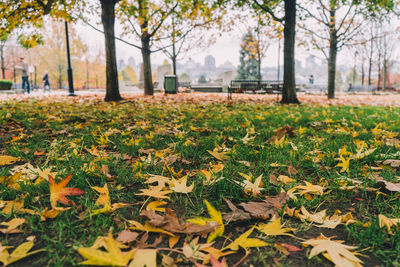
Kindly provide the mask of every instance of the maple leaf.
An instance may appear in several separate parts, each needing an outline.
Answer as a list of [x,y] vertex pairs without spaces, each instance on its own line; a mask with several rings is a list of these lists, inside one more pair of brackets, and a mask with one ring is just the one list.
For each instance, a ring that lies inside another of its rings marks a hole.
[[224,230],[224,226],[222,218],[221,212],[217,211],[207,200],[204,200],[205,203],[207,207],[210,218],[205,218],[201,217],[187,220],[189,222],[195,223],[197,224],[204,225],[208,222],[209,223],[214,221],[218,224],[218,228],[212,233],[208,236],[207,242],[209,243],[212,241],[216,238],[223,235]]
[[[216,260],[216,258],[212,255],[214,254],[210,254],[210,257],[211,267],[228,267],[227,263],[226,262],[226,258],[223,258],[220,263],[217,258]],[[195,265],[197,267],[207,267],[207,266],[196,262]],[[204,248],[203,250],[205,250]]]
[[150,267],[157,267],[156,258],[157,260],[157,250],[155,249],[137,249],[131,262],[128,266],[129,267],[145,267],[143,266]]
[[343,245],[343,241],[337,240],[334,241],[330,238],[326,237],[321,233],[320,236],[314,239],[310,239],[302,243],[306,246],[309,245],[313,246],[313,247],[310,253],[309,258],[311,258],[321,253],[329,260],[337,266],[361,266],[362,261],[357,257],[356,257],[354,252],[350,252],[358,247]]
[[288,233],[288,232],[292,232],[296,230],[295,228],[282,228],[281,221],[281,219],[279,218],[270,223],[266,224],[262,223],[257,226],[256,228],[260,231],[267,235],[272,236],[286,235],[289,236],[294,237],[294,235]]
[[33,246],[34,245],[33,241],[29,241],[21,244],[10,254],[8,253],[7,248],[7,247],[2,250],[0,250],[0,262],[2,262],[4,266],[6,266],[30,255],[35,254],[42,251],[45,251],[45,249],[34,250],[34,251],[29,252]]
[[17,229],[19,226],[26,222],[26,220],[22,218],[14,218],[8,222],[4,222],[0,223],[0,225],[3,225],[8,227],[4,229],[0,229],[0,233],[1,232],[4,234],[8,234],[19,233],[23,232],[21,230]]
[[295,186],[294,188],[301,190],[300,194],[302,195],[307,194],[323,195],[324,188],[323,187],[318,185],[314,185],[306,181],[304,181],[306,185],[305,186],[303,185]]
[[254,197],[257,197],[260,193],[261,195],[261,190],[264,190],[264,188],[259,186],[263,185],[261,180],[262,178],[262,174],[258,177],[257,177],[254,182],[255,183],[251,182],[251,179],[249,175],[250,180],[246,178],[247,174],[245,177],[242,173],[241,175],[243,176],[247,179],[242,182],[240,182],[234,181],[240,185],[244,186],[244,190],[246,194],[251,195]]
[[214,150],[213,151],[207,150],[208,154],[209,153],[217,159],[221,161],[225,161],[229,159],[229,156],[226,154],[230,151],[224,151],[220,152],[219,153],[218,148],[214,148]]
[[72,201],[67,198],[66,197],[66,196],[71,195],[81,195],[85,193],[86,192],[78,188],[66,188],[65,186],[68,184],[72,177],[72,173],[71,173],[61,181],[57,184],[52,176],[48,175],[50,186],[50,201],[52,208],[56,208],[57,204],[57,200],[58,201],[63,204],[67,205],[71,202],[73,203]]
[[106,251],[100,250],[94,247],[81,247],[77,248],[78,253],[87,259],[79,264],[86,265],[114,266],[126,266],[130,260],[131,260],[135,253],[135,249],[131,250],[127,252],[122,252],[120,248],[120,243],[115,240],[112,235],[111,230],[107,237],[103,237],[104,244],[103,245]]
[[381,214],[378,215],[379,223],[379,227],[382,228],[386,227],[388,231],[389,234],[392,234],[391,229],[392,226],[394,225],[398,225],[400,223],[400,219],[399,218],[391,219]]
[[255,247],[261,247],[266,246],[269,244],[257,238],[248,238],[249,235],[253,232],[254,228],[253,226],[252,228],[247,231],[240,236],[236,239],[230,244],[222,249],[223,250],[228,249],[237,251],[241,246],[246,252],[247,253],[249,253],[248,248]]
[[166,210],[166,214],[162,216],[157,214],[152,210],[143,210],[140,214],[140,216],[147,218],[150,225],[158,229],[162,229],[174,233],[180,233],[194,235],[205,235],[209,233],[214,231],[218,227],[218,223],[216,221],[212,220],[206,222],[202,221],[200,224],[193,223],[189,221],[185,223],[185,222],[181,221],[177,216],[172,210],[167,208]]
[[341,162],[336,165],[337,167],[341,167],[343,168],[339,171],[342,172],[347,172],[348,174],[349,170],[349,164],[351,157],[350,157],[347,159],[345,159],[341,154],[340,157]]
[[146,207],[146,210],[151,210],[156,211],[165,212],[165,208],[161,208],[160,206],[163,206],[167,204],[167,202],[161,201],[154,201],[150,202]]
[[147,222],[143,225],[138,222],[132,220],[128,220],[128,221],[132,226],[128,227],[130,228],[128,229],[141,231],[148,232],[152,232],[166,234],[170,236],[174,236],[174,234],[160,228],[155,227],[151,225]]
[[147,184],[151,184],[156,182],[160,188],[165,188],[168,183],[170,183],[171,179],[169,177],[165,177],[165,176],[149,174],[149,178],[146,179],[145,183]]
[[187,184],[187,181],[188,175],[185,176],[178,180],[173,179],[171,183],[173,184],[173,186],[169,188],[177,193],[187,193],[185,194],[192,192],[192,191],[194,187],[194,183],[193,183],[189,186],[185,185]]
[[9,165],[14,164],[14,163],[19,161],[21,160],[20,158],[4,155],[0,155],[0,166]]
[[152,197],[162,199],[169,199],[168,195],[167,197],[166,195],[174,191],[169,190],[163,190],[162,187],[158,186],[152,186],[148,188],[150,189],[141,189],[141,193],[137,193],[136,195],[140,195]]
[[204,249],[212,246],[212,243],[200,244],[198,244],[198,241],[199,237],[197,237],[193,239],[188,243],[186,241],[183,247],[182,246],[182,251],[183,253],[187,258],[195,260],[204,259],[206,255],[200,251]]

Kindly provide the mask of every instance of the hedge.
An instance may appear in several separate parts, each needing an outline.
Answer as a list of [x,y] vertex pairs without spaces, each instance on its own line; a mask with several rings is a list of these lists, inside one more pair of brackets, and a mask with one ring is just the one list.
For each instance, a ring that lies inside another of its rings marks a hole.
[[0,90],[10,90],[12,88],[13,82],[8,80],[0,80]]

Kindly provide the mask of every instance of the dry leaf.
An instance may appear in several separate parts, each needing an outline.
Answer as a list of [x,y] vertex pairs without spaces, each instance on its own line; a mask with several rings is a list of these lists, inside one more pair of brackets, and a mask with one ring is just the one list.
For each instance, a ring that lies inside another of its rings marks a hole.
[[208,222],[206,224],[202,225],[197,224],[188,222],[181,222],[176,215],[171,209],[167,208],[164,216],[158,215],[152,210],[143,210],[139,216],[144,217],[149,220],[148,222],[151,226],[156,228],[161,229],[170,233],[178,233],[196,235],[204,235],[214,231],[217,227],[218,223],[214,221]]
[[128,266],[129,267],[157,267],[156,260],[157,255],[157,251],[154,249],[137,249],[131,262]]
[[281,221],[280,217],[279,219],[274,220],[274,221],[267,224],[262,223],[257,226],[256,228],[260,231],[267,235],[272,236],[286,235],[289,236],[294,237],[293,234],[287,233],[289,232],[293,232],[297,229],[293,228],[282,228]]
[[286,125],[284,127],[277,129],[273,131],[273,134],[268,140],[269,143],[273,143],[283,138],[284,136],[295,137],[296,135],[294,131],[293,127]]
[[104,242],[101,246],[105,248],[106,251],[100,250],[99,247],[81,247],[77,248],[78,253],[88,260],[85,260],[79,264],[87,265],[118,266],[126,266],[134,255],[135,253],[135,249],[131,250],[127,252],[122,252],[120,248],[120,243],[115,240],[114,239],[111,232],[109,232],[108,237],[103,237]]
[[244,210],[250,213],[251,217],[263,219],[267,219],[272,217],[275,216],[273,215],[278,216],[277,210],[281,209],[285,203],[288,198],[287,193],[283,192],[281,193],[275,197],[269,197],[265,200],[261,202],[254,202],[242,203],[238,205],[242,207],[243,207]]
[[138,233],[127,230],[123,230],[123,231],[119,233],[117,238],[116,240],[122,243],[129,243],[135,241],[139,235]]
[[0,229],[0,233],[1,232],[4,234],[8,234],[21,233],[22,231],[18,229],[19,226],[26,222],[26,220],[22,218],[14,218],[8,222],[4,222],[0,223],[0,225],[6,226],[8,227],[4,229]]
[[238,250],[240,246],[241,247],[247,252],[245,253],[249,253],[248,248],[255,247],[261,247],[266,246],[269,244],[259,239],[253,238],[248,238],[249,235],[253,232],[254,228],[255,227],[253,227],[241,235],[231,243],[227,246],[222,249],[223,250],[229,249],[232,250]]
[[73,174],[69,174],[68,176],[64,178],[61,182],[57,184],[52,176],[49,175],[50,191],[50,201],[52,208],[56,208],[57,204],[58,201],[63,204],[68,205],[69,203],[73,203],[74,202],[65,197],[71,195],[81,195],[85,193],[86,192],[82,190],[77,188],[67,188],[65,187],[71,179]]
[[21,159],[20,158],[4,155],[0,155],[0,166],[9,165],[11,165],[19,161],[21,161]]
[[177,193],[187,193],[185,194],[192,192],[194,185],[194,183],[193,183],[189,186],[186,185],[187,183],[188,174],[178,180],[172,179],[172,187],[171,185],[170,189]]
[[[16,248],[10,255],[8,252],[8,247],[3,247],[0,251],[0,262],[2,262],[4,266],[6,266],[17,261],[21,259],[45,250],[46,249],[41,249],[29,252],[34,245],[33,241],[29,241],[23,243]],[[1,244],[0,247],[1,249]]]
[[309,245],[313,246],[313,247],[310,253],[309,258],[311,258],[323,252],[323,255],[337,266],[361,266],[362,261],[354,255],[358,254],[351,251],[357,248],[357,247],[341,244],[344,242],[339,240],[335,241],[329,239],[322,234],[320,236],[314,239],[310,239],[302,243],[306,246]]

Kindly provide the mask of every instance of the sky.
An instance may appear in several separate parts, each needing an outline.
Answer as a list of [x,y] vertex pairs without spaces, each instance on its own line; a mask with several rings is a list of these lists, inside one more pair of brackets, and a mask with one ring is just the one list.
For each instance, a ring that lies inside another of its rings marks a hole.
[[[179,63],[183,63],[189,59],[191,59],[200,63],[204,63],[204,59],[207,55],[211,55],[215,57],[217,66],[229,60],[236,67],[239,63],[239,51],[242,34],[240,30],[227,33],[222,33],[222,36],[219,36],[214,44],[208,47],[203,47],[199,49],[195,49],[186,55]],[[82,38],[88,43],[90,47],[98,49],[104,45],[104,36],[100,33],[85,24],[79,23],[75,27]],[[142,62],[140,50],[117,40],[116,43],[117,59],[127,59],[131,56],[134,57],[136,62]],[[264,59],[263,66],[276,66],[278,59],[277,55],[278,51],[278,43],[269,47],[268,58]],[[162,64],[167,57],[161,52],[153,53],[151,59],[153,64]],[[139,45],[139,41],[133,39],[129,41]],[[120,31],[120,26],[116,23],[116,32]],[[281,57],[281,63],[282,61],[282,55]]]
[[[239,26],[236,30],[229,32],[222,32],[221,36],[216,39],[216,42],[208,47],[203,47],[199,49],[195,49],[188,53],[185,58],[181,59],[179,63],[183,63],[189,59],[191,59],[202,64],[204,63],[204,59],[207,55],[211,55],[215,57],[217,66],[229,60],[234,66],[239,66],[239,53],[241,38],[243,34],[243,27]],[[97,49],[104,49],[104,38],[103,34],[96,31],[90,27],[82,23],[78,23],[75,27],[84,40],[88,43],[90,47]],[[117,56],[118,60],[125,59],[125,61],[132,56],[137,64],[142,61],[141,53],[138,49],[123,43],[117,40],[116,45]],[[276,42],[270,46],[266,56],[262,62],[262,66],[277,66],[278,62],[278,43]],[[304,62],[307,57],[312,54],[322,61],[324,60],[322,52],[316,51],[308,51],[301,47],[296,47],[296,59]],[[338,65],[343,64],[353,64],[354,60],[353,51],[351,52],[345,50],[338,53]],[[152,64],[161,65],[167,57],[161,52],[151,54]],[[393,19],[390,24],[395,28],[400,26],[400,19]],[[283,64],[283,41],[282,39],[280,53],[280,63]],[[121,27],[116,20],[116,35],[121,31]],[[394,55],[394,59],[398,60],[400,55],[398,48]],[[131,39],[130,42],[139,44],[138,40]],[[100,24],[98,28],[103,28]]]

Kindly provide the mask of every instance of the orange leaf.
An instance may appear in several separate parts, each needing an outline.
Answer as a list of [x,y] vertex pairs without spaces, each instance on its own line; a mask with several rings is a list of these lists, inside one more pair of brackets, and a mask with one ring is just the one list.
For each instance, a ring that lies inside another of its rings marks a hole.
[[66,177],[59,183],[57,184],[54,179],[51,175],[49,175],[50,191],[50,200],[52,208],[56,208],[57,204],[57,200],[58,201],[63,204],[67,205],[71,202],[73,203],[72,201],[67,198],[66,197],[66,196],[71,195],[81,195],[85,193],[86,192],[78,188],[66,188],[65,186],[68,184],[72,177],[72,173]]

